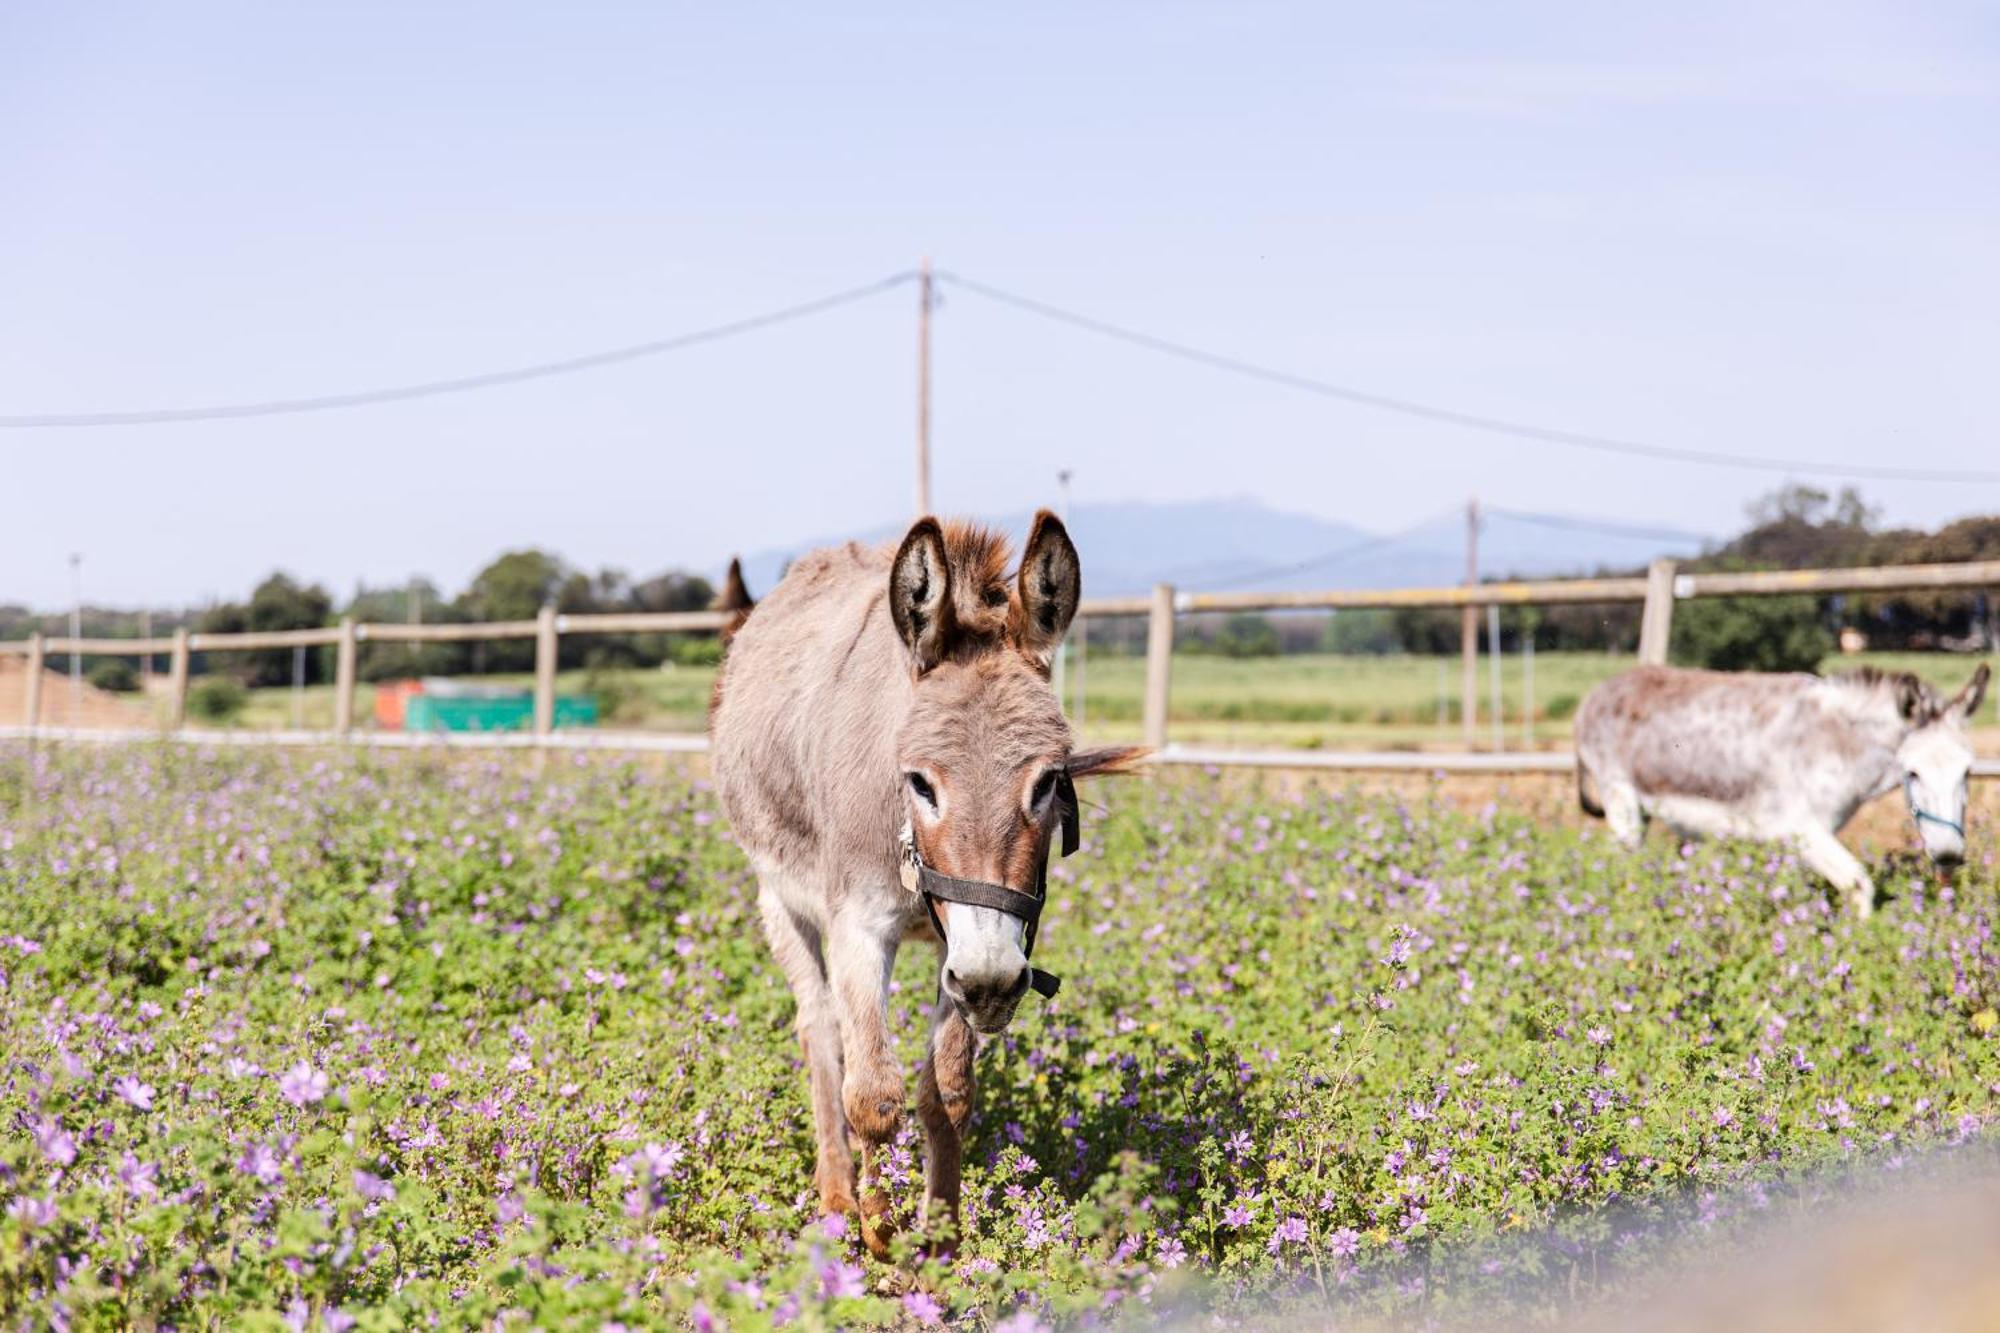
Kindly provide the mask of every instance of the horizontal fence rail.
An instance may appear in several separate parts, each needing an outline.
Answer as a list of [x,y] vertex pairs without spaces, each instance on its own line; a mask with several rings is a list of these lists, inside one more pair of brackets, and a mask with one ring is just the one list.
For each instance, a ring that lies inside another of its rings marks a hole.
[[[40,719],[47,656],[169,656],[166,737],[178,742],[208,745],[305,745],[355,743],[388,748],[436,747],[698,753],[707,749],[704,736],[562,731],[553,726],[558,649],[563,635],[719,632],[735,618],[725,611],[562,613],[547,606],[534,619],[472,623],[356,623],[279,631],[217,632],[178,630],[172,636],[128,639],[31,635],[27,640],[0,641],[0,655],[25,656],[28,669],[21,725],[0,725],[0,739],[102,742],[148,738],[163,732],[47,726]],[[1142,731],[1155,765],[1365,771],[1524,773],[1566,771],[1575,761],[1558,752],[1430,753],[1414,751],[1349,752],[1187,747],[1168,742],[1168,706],[1176,617],[1212,612],[1488,608],[1522,605],[1641,604],[1640,663],[1665,663],[1675,602],[1696,598],[1925,592],[2000,588],[2000,560],[1820,570],[1680,573],[1674,561],[1661,560],[1637,577],[1514,581],[1403,589],[1199,593],[1158,584],[1149,596],[1084,599],[1078,610],[1078,630],[1091,619],[1148,618]],[[533,730],[519,733],[437,735],[356,731],[353,714],[358,646],[364,643],[446,643],[534,639]],[[334,647],[334,724],[331,730],[244,731],[186,727],[191,653]],[[1467,672],[1461,709],[1470,720],[1479,711],[1473,675]],[[2000,761],[1982,759],[1973,770],[1980,777],[2000,776]]]
[[[550,751],[625,754],[706,754],[710,747],[706,735],[558,731],[554,732],[446,733],[358,732],[343,736],[329,730],[258,730],[185,728],[170,732],[133,732],[126,729],[0,726],[0,741],[59,741],[84,744],[124,744],[136,741],[216,748],[325,747],[347,744],[389,750],[456,751]],[[1572,752],[1434,753],[1411,751],[1324,751],[1233,749],[1173,745],[1145,756],[1142,763],[1163,768],[1248,769],[1437,775],[1466,774],[1510,775],[1571,773],[1576,763]],[[2000,777],[2000,758],[1981,758],[1972,763],[1971,776],[1984,779]]]

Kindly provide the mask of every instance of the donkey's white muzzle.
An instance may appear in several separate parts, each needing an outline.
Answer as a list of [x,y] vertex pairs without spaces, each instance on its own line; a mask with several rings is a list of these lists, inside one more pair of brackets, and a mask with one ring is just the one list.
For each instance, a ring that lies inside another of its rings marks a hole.
[[961,1010],[975,1029],[989,1035],[1005,1027],[1030,984],[1030,969],[1025,950],[1025,927],[1020,918],[991,908],[959,903],[940,904],[947,919],[947,947],[939,984],[947,998]]

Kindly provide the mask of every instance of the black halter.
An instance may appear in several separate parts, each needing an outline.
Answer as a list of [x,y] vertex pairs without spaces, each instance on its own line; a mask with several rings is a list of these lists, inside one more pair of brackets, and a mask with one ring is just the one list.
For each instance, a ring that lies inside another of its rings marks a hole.
[[[939,900],[987,908],[1018,917],[1025,925],[1023,957],[1031,956],[1036,937],[1039,917],[1046,900],[1046,857],[1037,864],[1033,893],[1027,893],[1004,885],[949,876],[928,867],[916,851],[913,837],[904,844],[904,877],[906,886],[919,894],[940,941],[947,939],[937,907]],[[1054,793],[1061,834],[1061,854],[1066,857],[1076,851],[1080,842],[1078,805],[1073,781],[1067,771],[1058,771]],[[1053,998],[1060,986],[1059,977],[1031,966],[1029,986],[1045,998]]]

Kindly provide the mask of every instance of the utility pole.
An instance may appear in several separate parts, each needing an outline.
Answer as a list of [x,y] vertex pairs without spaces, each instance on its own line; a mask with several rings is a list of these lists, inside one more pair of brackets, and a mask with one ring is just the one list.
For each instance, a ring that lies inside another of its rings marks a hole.
[[930,318],[933,302],[933,282],[930,261],[927,255],[920,263],[919,275],[918,364],[916,453],[916,512],[919,517],[931,514],[930,457]]
[[[1477,708],[1477,663],[1478,612],[1469,600],[1462,610],[1461,636],[1462,678],[1461,689],[1462,732],[1465,749],[1470,752],[1474,748]],[[1477,546],[1479,526],[1478,502],[1476,497],[1469,500],[1467,511],[1465,584],[1468,589],[1476,587],[1479,581]]]

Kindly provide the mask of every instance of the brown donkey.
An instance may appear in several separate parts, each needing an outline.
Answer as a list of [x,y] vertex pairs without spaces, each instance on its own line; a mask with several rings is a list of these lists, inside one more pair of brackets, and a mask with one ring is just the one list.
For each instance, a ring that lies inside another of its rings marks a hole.
[[905,1085],[887,1024],[887,989],[899,943],[913,936],[941,934],[939,988],[928,1052],[918,1075],[917,1106],[926,1141],[925,1217],[956,1228],[962,1134],[972,1105],[972,1060],[985,1040],[1003,1029],[1030,986],[1052,995],[1055,980],[1029,966],[1047,856],[1054,834],[1075,845],[1074,778],[1125,768],[1140,752],[1120,749],[1079,753],[1049,683],[1050,661],[1079,604],[1080,562],[1062,523],[1045,510],[1037,516],[1017,576],[1009,580],[1006,542],[983,529],[922,518],[895,549],[848,545],[803,556],[737,630],[718,680],[711,722],[715,778],[735,835],[756,869],[763,926],[797,1000],[797,1029],[809,1075],[817,1144],[816,1181],[823,1210],[858,1216],[871,1251],[887,1253],[886,1197],[879,1183],[880,1156],[904,1115]]

